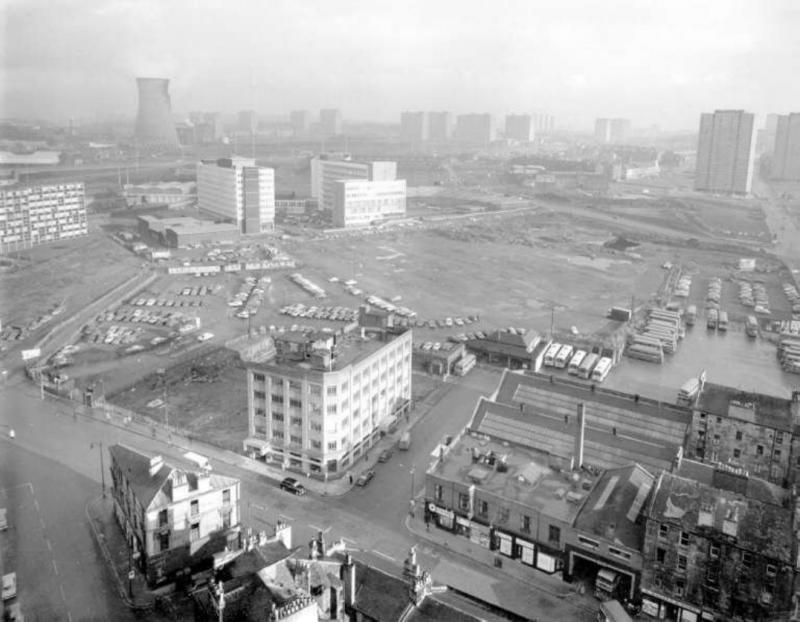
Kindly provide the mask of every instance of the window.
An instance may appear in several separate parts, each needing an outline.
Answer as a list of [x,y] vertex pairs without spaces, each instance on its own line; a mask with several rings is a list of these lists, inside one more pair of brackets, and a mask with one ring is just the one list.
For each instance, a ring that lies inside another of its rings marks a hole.
[[297,381],[293,380],[289,380],[289,387],[290,391],[300,391],[301,389],[301,383]]
[[719,558],[720,554],[720,546],[717,544],[712,543],[709,547],[709,557],[713,559],[715,559]]
[[465,511],[469,510],[469,496],[463,493],[459,493],[458,504],[459,510]]
[[190,514],[191,516],[195,516],[199,515],[199,500],[193,500],[190,504]]
[[231,493],[230,489],[226,489],[222,491],[222,501],[223,505],[229,505],[230,503],[231,497]]
[[743,552],[742,557],[742,564],[743,568],[750,569],[753,564],[753,558],[751,552]]
[[159,534],[159,547],[160,551],[167,551],[170,547],[170,536],[168,532]]
[[548,534],[548,538],[549,542],[554,543],[560,543],[561,532],[559,527],[551,525],[550,524]]
[[273,439],[283,439],[284,437],[284,432],[280,430],[273,430],[272,435]]
[[337,405],[335,404],[329,404],[326,410],[327,414],[334,415],[336,414],[337,410]]
[[684,571],[686,570],[688,562],[686,556],[682,555],[678,555],[677,562],[677,566],[679,570]]
[[328,386],[326,389],[326,394],[329,396],[335,396],[337,393],[337,388],[334,384],[334,386]]
[[631,558],[631,554],[627,552],[621,550],[614,547],[609,547],[609,553],[618,557],[628,560]]
[[283,394],[273,393],[271,395],[271,399],[272,403],[278,403],[282,404],[283,402]]
[[302,401],[299,399],[290,398],[289,403],[290,407],[293,408],[302,408]]
[[687,532],[681,531],[680,538],[680,545],[683,546],[688,546],[689,544],[689,533]]
[[741,455],[741,450],[737,448],[733,450],[733,457],[738,459]]
[[274,412],[273,411],[272,416],[273,421],[280,422],[284,421],[284,417],[283,413],[278,412]]
[[777,449],[774,450],[774,455],[773,457],[775,460],[780,459],[781,455],[781,450]]
[[253,376],[254,381],[259,382],[265,382],[265,376],[262,374],[258,373],[254,373]]
[[168,525],[168,512],[166,509],[159,511],[158,517],[158,521],[159,527],[163,527]]
[[660,563],[664,563],[666,558],[666,549],[659,547],[656,550],[656,561]]
[[292,444],[301,445],[302,443],[302,438],[301,436],[291,435],[290,437],[290,441]]
[[592,548],[597,548],[600,544],[596,541],[583,536],[578,536],[578,541],[582,544],[586,546],[588,546]]
[[773,578],[775,577],[777,573],[777,569],[775,565],[770,564],[766,564],[766,575]]
[[255,391],[254,392],[254,397],[257,399],[262,399],[262,400],[266,399],[266,393],[263,391],[257,390]]
[[675,581],[674,592],[677,596],[683,596],[685,589],[685,579],[678,579]]
[[436,484],[434,488],[434,499],[441,502],[443,498],[443,489],[442,485],[438,484]]
[[222,513],[222,528],[225,529],[229,529],[231,526],[231,510]]
[[737,441],[741,441],[743,437],[743,435],[741,431],[737,431],[735,437]]
[[310,426],[311,430],[315,432],[321,432],[322,430],[322,425],[319,423],[311,423]]
[[328,442],[328,450],[336,450],[337,448],[337,442],[335,441],[330,441],[332,442]]
[[291,417],[291,424],[297,426],[302,426],[302,417]]
[[192,523],[190,531],[190,541],[195,542],[200,539],[200,523]]
[[503,507],[498,510],[497,523],[507,523],[509,519],[510,512],[508,508]]
[[489,507],[487,502],[482,500],[480,500],[478,506],[478,513],[482,516],[487,516],[489,511]]
[[781,444],[783,443],[783,439],[784,437],[783,432],[777,432],[775,438],[775,443],[777,444]]
[[521,521],[520,530],[524,533],[531,533],[531,519],[529,515],[521,515]]
[[668,525],[662,524],[659,527],[659,538],[664,539],[666,539],[668,535],[668,531],[669,531]]
[[756,450],[756,455],[759,456],[763,456],[764,452],[764,447],[761,445],[757,445]]
[[313,449],[320,450],[321,448],[321,442],[315,440],[311,442],[311,444]]

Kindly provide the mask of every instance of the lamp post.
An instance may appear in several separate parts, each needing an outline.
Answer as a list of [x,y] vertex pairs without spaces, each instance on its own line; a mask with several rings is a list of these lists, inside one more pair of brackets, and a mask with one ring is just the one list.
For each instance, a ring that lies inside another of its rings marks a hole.
[[106,496],[106,492],[104,476],[103,448],[103,442],[97,443],[90,443],[90,449],[94,449],[95,447],[99,447],[100,453],[100,462],[101,473],[102,493],[104,499]]
[[409,509],[410,514],[412,518],[414,517],[415,509],[414,489],[415,485],[415,468],[413,465],[410,470],[411,482],[411,489]]

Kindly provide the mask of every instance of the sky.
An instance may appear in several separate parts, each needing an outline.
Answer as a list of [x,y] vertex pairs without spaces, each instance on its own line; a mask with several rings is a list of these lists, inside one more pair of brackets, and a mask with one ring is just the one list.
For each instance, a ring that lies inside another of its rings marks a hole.
[[183,114],[196,109],[229,113],[252,108],[265,115],[282,115],[293,109],[341,108],[345,120],[398,122],[401,110],[449,110],[454,113],[489,112],[496,115],[545,112],[555,115],[557,127],[588,131],[597,116],[631,118],[634,127],[660,126],[663,130],[696,130],[700,113],[722,108],[741,108],[760,115],[800,110],[800,3],[792,0],[494,0],[87,0],[0,0],[0,117],[35,118],[56,120],[105,118],[111,115],[135,116],[137,103],[135,76],[169,77],[173,111]]

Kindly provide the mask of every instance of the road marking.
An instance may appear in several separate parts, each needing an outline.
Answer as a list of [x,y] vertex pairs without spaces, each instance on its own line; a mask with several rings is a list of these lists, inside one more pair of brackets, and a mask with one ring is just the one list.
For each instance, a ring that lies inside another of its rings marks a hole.
[[49,551],[52,553],[52,546],[50,541],[48,540],[50,539],[45,538],[46,543]]
[[56,575],[60,574],[59,573],[55,558],[54,560],[53,558],[52,562],[54,569]]
[[60,584],[59,587],[62,598],[62,600],[64,601],[65,605],[67,601],[65,595],[63,584]]
[[34,499],[34,503],[37,512],[40,512],[40,507],[37,499]]
[[67,613],[68,621],[71,622],[72,622],[71,612],[68,609]]
[[392,557],[373,548],[372,552],[384,558],[394,562],[399,563],[399,561]]

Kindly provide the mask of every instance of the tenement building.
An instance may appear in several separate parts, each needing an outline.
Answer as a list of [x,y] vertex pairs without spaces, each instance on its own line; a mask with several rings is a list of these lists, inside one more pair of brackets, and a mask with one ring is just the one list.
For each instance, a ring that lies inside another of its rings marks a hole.
[[245,449],[261,454],[267,461],[304,473],[325,475],[341,473],[373,445],[409,406],[411,397],[412,331],[396,325],[393,315],[362,306],[358,324],[336,332],[311,332],[291,331],[272,335],[273,348],[255,360],[244,360],[247,367],[249,435],[245,442]]

